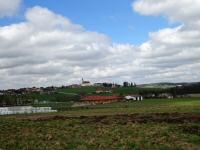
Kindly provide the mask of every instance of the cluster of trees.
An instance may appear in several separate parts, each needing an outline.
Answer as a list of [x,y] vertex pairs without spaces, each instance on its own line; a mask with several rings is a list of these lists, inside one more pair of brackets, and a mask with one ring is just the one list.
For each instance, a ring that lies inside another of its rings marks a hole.
[[106,88],[119,87],[120,87],[120,85],[113,83],[102,83],[102,86]]
[[32,105],[37,102],[37,103],[48,102],[60,102],[75,101],[80,100],[80,96],[78,95],[70,95],[58,93],[56,92],[48,94],[49,93],[42,93],[44,94],[37,93],[33,92],[35,93],[23,94],[8,94],[0,95],[0,107],[11,106],[21,106]]
[[153,95],[155,97],[159,97],[160,94],[167,93],[173,96],[173,97],[184,96],[190,94],[196,94],[200,93],[200,83],[196,83],[194,84],[190,84],[181,86],[177,86],[173,88],[163,89],[142,89],[138,92],[145,97],[151,97]]
[[77,95],[72,94],[74,95],[67,94],[55,92],[54,93],[48,94],[44,94],[37,97],[37,98],[39,101],[43,101],[46,100],[44,101],[55,102],[63,102],[76,101],[80,99],[80,95],[76,94]]
[[9,106],[13,106],[28,105],[33,104],[34,102],[33,98],[28,95],[19,95],[17,94],[13,95],[7,94],[3,94],[5,95],[0,95],[0,107]]
[[118,88],[114,90],[114,93],[122,95],[133,94],[139,94],[146,98],[153,98],[170,97],[178,97],[187,96],[189,94],[195,94],[200,93],[200,83],[186,84],[181,85],[183,86],[178,86],[171,88],[131,88],[132,83],[124,82],[124,86],[120,88]]
[[145,97],[145,98],[158,97],[159,97],[160,94],[164,93],[168,93],[168,90],[166,89],[162,89],[153,88],[149,89],[141,89],[139,90],[139,94]]
[[123,82],[123,87],[136,87],[136,83],[130,82],[132,83],[127,82]]
[[180,95],[192,94],[196,94],[200,93],[200,83],[196,83],[187,85],[182,86],[178,86],[170,89],[168,91],[175,96]]

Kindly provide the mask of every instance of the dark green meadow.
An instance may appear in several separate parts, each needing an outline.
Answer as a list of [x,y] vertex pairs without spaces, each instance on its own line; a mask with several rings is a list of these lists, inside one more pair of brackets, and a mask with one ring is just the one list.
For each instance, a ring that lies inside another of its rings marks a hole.
[[22,115],[0,116],[0,149],[5,150],[87,150],[110,150],[114,149],[119,150],[194,150],[200,150],[200,99],[188,99],[160,100],[146,100],[139,102],[122,102],[100,105],[96,105],[88,107],[70,109],[66,111],[61,111],[56,113],[44,114]]

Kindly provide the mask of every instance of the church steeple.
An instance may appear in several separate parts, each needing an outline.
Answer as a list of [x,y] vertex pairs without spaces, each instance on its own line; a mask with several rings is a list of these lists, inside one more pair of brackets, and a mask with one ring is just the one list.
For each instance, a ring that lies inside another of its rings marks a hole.
[[82,83],[84,83],[84,79],[82,77]]

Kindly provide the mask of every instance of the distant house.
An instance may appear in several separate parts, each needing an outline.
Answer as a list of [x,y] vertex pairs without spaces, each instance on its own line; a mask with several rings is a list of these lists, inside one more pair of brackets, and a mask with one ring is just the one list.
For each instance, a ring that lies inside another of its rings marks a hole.
[[94,83],[94,86],[97,87],[103,87],[103,83]]
[[73,84],[68,86],[71,88],[77,88],[82,87],[78,84]]
[[86,96],[81,99],[82,102],[91,103],[95,104],[98,103],[107,103],[120,101],[122,98],[123,97],[117,96],[100,96],[94,95],[96,96]]
[[102,94],[107,93],[108,94],[113,92],[110,90],[106,90],[98,89],[98,91],[97,89],[95,93],[98,94]]
[[168,93],[162,93],[157,96],[160,98],[164,98],[173,99],[174,98],[172,94]]
[[190,94],[187,96],[195,98],[200,98],[200,93],[196,93],[198,94]]
[[29,90],[32,92],[40,92],[44,91],[40,88],[38,88],[34,87]]
[[84,81],[83,77],[82,79],[82,83],[81,86],[84,87],[88,86],[92,86],[93,85],[89,82],[91,81]]
[[142,101],[143,100],[143,96],[139,95],[128,95],[123,98],[126,100],[131,100],[138,101]]

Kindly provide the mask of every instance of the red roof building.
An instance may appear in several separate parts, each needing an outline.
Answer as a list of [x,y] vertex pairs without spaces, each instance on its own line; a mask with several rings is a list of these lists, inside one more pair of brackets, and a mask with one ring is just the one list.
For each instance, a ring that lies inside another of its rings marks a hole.
[[116,102],[121,100],[122,98],[118,96],[84,96],[86,97],[82,98],[82,101],[92,103],[103,103]]

